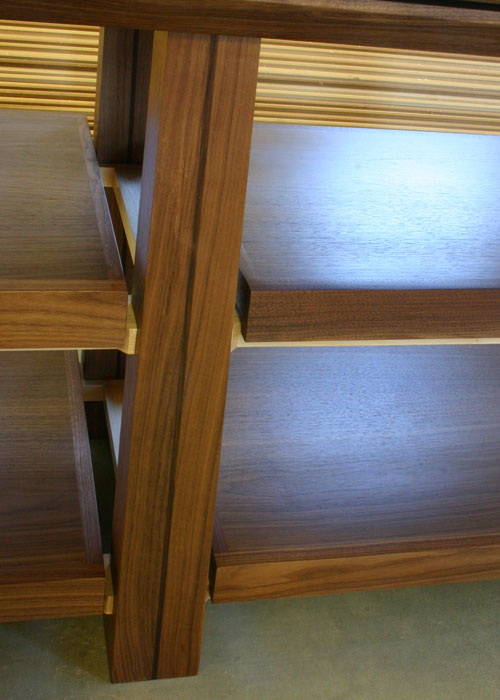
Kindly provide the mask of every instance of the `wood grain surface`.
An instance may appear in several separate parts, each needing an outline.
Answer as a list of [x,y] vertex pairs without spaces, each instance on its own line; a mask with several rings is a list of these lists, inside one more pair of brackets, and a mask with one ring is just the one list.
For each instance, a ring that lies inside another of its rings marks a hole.
[[123,343],[125,332],[127,294],[102,184],[85,118],[80,116],[11,110],[0,110],[0,157],[2,164],[0,179],[1,202],[0,285],[0,348],[40,347],[114,347]]
[[1,352],[0,357],[1,396],[0,409],[0,621],[101,614],[103,608],[104,576],[98,518],[77,356],[77,352],[31,352],[21,353]]
[[119,458],[119,450],[121,431],[121,425],[123,408],[124,380],[115,380],[113,381],[107,381],[104,385],[104,405],[112,458],[115,470],[117,469]]
[[114,189],[123,223],[124,228],[132,260],[135,260],[141,190],[141,181],[142,167],[137,165],[123,165],[115,167]]
[[238,306],[243,320],[243,331],[246,341],[373,338],[498,337],[500,330],[500,208],[496,191],[500,142],[496,136],[259,124],[254,127],[244,226]]
[[259,52],[257,40],[157,33],[154,44],[135,271],[134,303],[141,335],[139,354],[127,360],[113,535],[113,555],[117,593],[107,635],[112,679],[120,681],[193,674],[198,671],[227,375]]
[[[107,27],[100,30],[99,62],[97,76],[96,107],[96,125],[94,136],[99,164],[103,166],[132,162],[142,163],[144,144],[153,32]],[[84,375],[87,379],[113,380],[123,377],[122,367],[125,362],[118,351],[106,350],[93,350],[85,352]],[[129,272],[129,254],[123,240],[123,229],[113,194],[107,194],[114,228],[121,255],[125,273]]]
[[141,32],[130,29],[121,29],[109,27],[101,30],[96,101],[96,148],[98,160],[101,165],[115,164],[131,162],[142,163],[144,144],[148,93],[153,33],[146,31]]
[[367,0],[356,2],[345,0],[282,0],[275,2],[264,0],[210,0],[116,0],[112,3],[101,0],[89,0],[84,3],[74,0],[18,0],[14,3],[3,0],[0,4],[0,19],[36,21],[165,30],[183,32],[236,35],[378,46],[481,55],[499,55],[498,34],[500,19],[497,1],[475,2],[393,2],[389,0]]
[[[499,231],[500,211],[495,188],[499,141],[493,136],[446,134],[262,124],[255,124],[240,264],[238,303],[246,342],[337,340],[364,340],[498,337],[500,333],[500,261]],[[139,166],[124,166],[116,170],[116,186],[132,249],[137,230],[141,170]]]
[[[231,359],[216,511],[214,600],[235,600],[304,594],[311,575],[311,593],[384,586],[482,578],[500,577],[500,473],[497,465],[500,446],[500,389],[498,378],[500,351],[496,346],[469,347],[432,346],[415,348],[308,348],[235,350]],[[426,562],[426,553],[440,550]],[[372,568],[378,562],[383,569]]]
[[133,99],[134,45],[135,30],[108,27],[100,29],[99,56],[97,75],[95,123],[94,141],[99,164],[104,165],[127,162],[129,156],[132,110],[131,106]]
[[413,552],[409,551],[374,555],[360,554],[353,556],[311,556],[305,555],[297,560],[271,561],[254,563],[243,560],[239,563],[227,564],[225,560],[212,571],[211,591],[212,603],[221,603],[338,593],[356,591],[498,579],[500,575],[500,544],[488,546],[465,546]]

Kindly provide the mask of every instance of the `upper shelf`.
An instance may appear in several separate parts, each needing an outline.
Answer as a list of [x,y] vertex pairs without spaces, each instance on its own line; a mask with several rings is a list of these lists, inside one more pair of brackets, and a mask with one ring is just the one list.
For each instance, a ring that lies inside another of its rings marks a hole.
[[101,614],[103,609],[104,575],[97,510],[78,363],[77,352],[0,352],[0,380],[2,400],[0,404],[0,621]]
[[83,3],[77,0],[49,3],[45,0],[24,0],[20,2],[4,3],[0,11],[0,19],[127,27],[150,30],[155,29],[182,32],[248,36],[376,46],[483,55],[499,55],[498,34],[500,19],[498,0],[471,0],[467,2],[429,2],[425,0],[410,2],[396,2],[384,0],[367,0],[361,3],[353,3],[342,0],[283,0],[274,3],[267,0],[210,0],[150,0],[146,3],[142,0],[116,0],[112,3],[96,0],[90,3]]
[[244,227],[238,307],[243,320],[243,333],[247,341],[274,340],[476,337],[498,337],[500,333],[500,208],[498,197],[500,138],[493,136],[284,125],[256,124],[254,131]]
[[128,296],[105,196],[86,120],[83,116],[0,109],[0,205],[1,219],[0,260],[0,348],[35,348],[120,347],[124,342]]
[[[500,138],[492,136],[263,124],[255,124],[254,129],[244,225],[238,303],[246,342],[297,341],[486,338],[500,338],[500,206],[496,188],[500,177]],[[117,169],[116,182],[129,236],[134,248],[140,193],[140,170]]]

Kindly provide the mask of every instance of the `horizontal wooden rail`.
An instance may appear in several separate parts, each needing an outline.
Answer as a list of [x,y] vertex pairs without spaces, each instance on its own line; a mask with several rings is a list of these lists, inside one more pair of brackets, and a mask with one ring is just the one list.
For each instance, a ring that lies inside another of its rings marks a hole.
[[424,2],[392,2],[388,0],[369,0],[354,3],[347,0],[284,0],[275,3],[264,0],[213,0],[209,2],[202,0],[117,0],[112,3],[94,0],[83,3],[79,0],[51,3],[46,0],[20,0],[0,5],[0,19],[27,21],[59,22],[76,24],[169,30],[178,32],[203,33],[329,42],[492,56],[500,54],[498,36],[500,21],[498,2],[452,2],[428,4]]
[[[135,315],[131,301],[129,300],[127,309],[126,330],[124,343],[118,347],[111,346],[107,349],[116,349],[128,355],[137,353],[139,332]],[[0,352],[16,350],[33,351],[44,349],[43,347],[37,348],[4,348],[0,347]],[[77,347],[70,348],[66,347],[56,348],[55,347],[50,350],[79,350],[83,348]],[[87,347],[83,349],[89,350],[96,349],[92,347]]]

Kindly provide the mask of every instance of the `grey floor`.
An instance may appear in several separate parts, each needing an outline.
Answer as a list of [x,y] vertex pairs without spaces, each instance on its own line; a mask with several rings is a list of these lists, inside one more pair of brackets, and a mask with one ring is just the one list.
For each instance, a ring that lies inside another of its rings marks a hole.
[[500,582],[488,582],[266,602],[214,606],[208,604],[201,668],[198,677],[121,685],[109,684],[101,618],[4,624],[0,626],[0,699],[5,700],[133,699],[204,700],[492,700],[500,700]]
[[[200,673],[198,677],[111,686],[108,676],[102,619],[97,617],[77,619],[0,624],[0,700],[332,700],[500,700],[500,581],[496,581],[310,598],[212,606],[208,603]],[[106,461],[106,449],[99,441],[94,444],[94,458],[103,465]],[[106,481],[101,474],[96,481]]]

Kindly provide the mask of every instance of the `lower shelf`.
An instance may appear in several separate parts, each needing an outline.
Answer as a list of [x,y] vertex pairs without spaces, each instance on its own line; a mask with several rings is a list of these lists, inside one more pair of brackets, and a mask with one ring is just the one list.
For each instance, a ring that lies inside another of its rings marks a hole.
[[500,348],[496,346],[429,347],[240,349],[232,353],[216,511],[211,588],[213,603],[364,589],[500,578]]
[[0,622],[30,619],[103,614],[104,575],[95,495],[77,356],[77,352],[0,352]]

